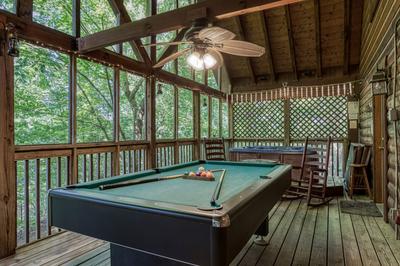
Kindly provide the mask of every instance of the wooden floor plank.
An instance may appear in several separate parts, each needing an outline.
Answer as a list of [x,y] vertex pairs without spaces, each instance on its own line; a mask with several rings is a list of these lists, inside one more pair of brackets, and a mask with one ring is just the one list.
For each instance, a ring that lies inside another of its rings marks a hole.
[[[101,254],[106,253],[110,250],[110,245],[109,243],[105,243],[96,248],[91,250],[80,256],[76,257],[71,260],[64,263],[65,266],[72,266],[84,264],[94,259],[96,259],[96,261],[102,261],[102,259],[98,260],[99,256],[101,259]],[[107,258],[106,256],[103,260]]]
[[[245,245],[243,248],[232,261],[230,264],[232,266],[238,265],[253,244],[256,237],[254,234]],[[274,206],[269,213],[269,220],[271,220],[281,203],[281,201],[278,202],[278,203],[274,205]]]
[[[395,239],[394,232],[390,225],[386,224],[381,217],[366,217],[341,213],[336,199],[328,205],[316,208],[307,206],[298,200],[280,202],[270,211],[270,232],[266,239],[270,244],[266,247],[254,245],[251,238],[231,265],[259,265],[326,265],[330,264],[363,265],[400,265],[400,242]],[[96,265],[105,266],[110,266],[110,251],[108,243],[81,235],[69,232],[65,232],[34,243],[28,246],[18,249],[15,255],[0,261],[0,265],[36,265],[41,266],[45,265],[88,266]]]
[[286,237],[290,227],[299,207],[301,201],[292,201],[282,221],[278,226],[271,238],[268,245],[264,250],[259,260],[256,265],[272,265],[275,261],[277,257],[281,247]]
[[70,251],[65,253],[62,257],[55,258],[52,260],[42,264],[42,266],[56,266],[63,265],[79,257],[83,256],[87,253],[101,246],[105,245],[105,242],[100,240],[94,239],[92,239],[92,241],[83,245],[78,245],[76,249]]
[[358,245],[362,260],[364,266],[365,265],[380,265],[380,263],[377,256],[366,228],[361,216],[352,214],[351,217]]
[[311,251],[314,233],[315,228],[318,209],[316,208],[308,208],[307,213],[303,227],[301,233],[299,240],[293,260],[292,265],[308,265],[310,260]]
[[400,264],[400,241],[395,239],[395,232],[393,228],[388,224],[384,222],[384,220],[380,217],[379,217],[374,218],[374,219],[380,230],[382,234],[385,238],[396,259],[398,264]]
[[[110,258],[110,249],[108,249],[102,253],[99,254],[95,257],[91,258],[91,259],[84,262],[78,265],[81,266],[89,266],[96,265],[103,262],[108,259]],[[69,265],[72,266],[74,265]]]
[[314,230],[314,235],[310,260],[310,265],[326,265],[327,253],[327,240],[328,234],[327,236],[328,228],[328,207],[329,206],[325,205],[318,208],[315,231]]
[[347,265],[362,266],[362,262],[357,242],[353,226],[351,219],[350,214],[344,213],[340,213],[340,220],[342,232],[341,236],[342,236],[345,264]]
[[[284,215],[287,211],[290,205],[291,201],[282,201],[272,217],[271,218],[269,222],[269,233],[265,241],[270,242],[271,237],[274,233],[277,227],[281,221]],[[265,248],[264,246],[257,245],[253,243],[251,247],[240,262],[239,265],[255,265],[257,262],[260,256]]]
[[307,212],[308,207],[305,201],[302,201],[289,229],[287,236],[282,246],[278,256],[275,263],[277,265],[290,265],[293,259],[299,239],[304,223]]
[[340,218],[337,199],[335,198],[329,203],[328,210],[329,208],[328,231],[328,238],[327,261],[328,265],[344,265],[343,248],[341,234],[341,227]]
[[373,217],[367,216],[365,216],[361,218],[363,218],[366,228],[371,239],[371,241],[374,247],[381,265],[396,265],[397,261],[392,252],[392,251],[389,246],[380,230]]

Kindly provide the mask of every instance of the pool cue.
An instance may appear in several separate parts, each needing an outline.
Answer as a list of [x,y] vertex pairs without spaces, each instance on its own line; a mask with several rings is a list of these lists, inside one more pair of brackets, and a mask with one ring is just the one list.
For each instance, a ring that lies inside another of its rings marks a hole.
[[218,200],[220,192],[226,171],[225,168],[222,173],[218,183],[215,189],[212,197],[210,203],[212,206],[216,206],[216,200]]
[[100,190],[104,190],[122,187],[126,186],[142,184],[160,181],[175,179],[186,176],[185,174],[178,174],[180,175],[175,175],[164,177],[152,178],[139,180],[127,181],[115,183],[114,184],[100,185],[99,188]]

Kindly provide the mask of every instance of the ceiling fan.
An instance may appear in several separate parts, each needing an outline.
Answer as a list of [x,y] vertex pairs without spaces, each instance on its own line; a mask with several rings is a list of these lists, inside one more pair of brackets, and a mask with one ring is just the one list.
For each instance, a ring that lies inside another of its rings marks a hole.
[[196,70],[213,69],[220,67],[223,63],[222,53],[246,57],[259,57],[265,53],[265,48],[249,42],[238,40],[233,40],[236,36],[233,32],[219,27],[214,26],[208,27],[208,23],[206,19],[197,19],[194,23],[192,27],[185,33],[183,41],[171,42],[161,42],[154,44],[143,45],[145,46],[170,45],[175,45],[186,44],[187,47],[161,60],[152,67],[159,68],[171,61],[179,57],[190,53],[191,54],[186,58],[189,65]]

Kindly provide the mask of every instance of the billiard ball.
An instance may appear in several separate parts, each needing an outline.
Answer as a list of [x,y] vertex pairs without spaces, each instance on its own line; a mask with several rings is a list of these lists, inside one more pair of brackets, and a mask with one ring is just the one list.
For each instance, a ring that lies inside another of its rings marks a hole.
[[190,171],[189,176],[193,177],[197,175],[195,174],[197,173],[191,172]]
[[199,167],[198,171],[201,172],[205,171],[205,168],[203,167]]
[[196,172],[196,176],[201,176],[201,172]]
[[212,179],[210,178],[214,178],[214,176],[212,172],[211,171],[207,171],[206,173],[206,177]]
[[201,172],[201,176],[204,177],[208,176],[207,175],[207,173],[208,172],[205,171]]

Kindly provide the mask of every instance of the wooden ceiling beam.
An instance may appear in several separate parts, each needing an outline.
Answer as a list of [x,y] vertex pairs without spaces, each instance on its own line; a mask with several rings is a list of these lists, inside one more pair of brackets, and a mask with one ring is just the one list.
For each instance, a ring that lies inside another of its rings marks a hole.
[[[113,10],[118,17],[119,20],[122,25],[128,23],[132,22],[132,21],[123,3],[123,0],[109,0],[109,2]],[[147,64],[147,65],[151,65],[152,63],[149,56],[140,39],[135,39],[134,41],[130,40],[129,43],[132,48],[134,52],[139,58],[141,60]]]
[[[178,51],[178,45],[169,45],[164,51],[162,55],[160,57],[158,61],[158,62],[175,53]],[[174,39],[173,42],[182,41],[186,32],[187,32],[188,28],[183,28],[185,29],[180,30]]]
[[343,69],[343,73],[347,75],[348,73],[349,75],[350,61],[350,47],[351,27],[351,0],[345,0],[344,3],[344,44],[343,42],[344,48]]
[[276,80],[276,75],[273,61],[271,45],[270,38],[270,34],[269,34],[267,18],[264,10],[258,13],[261,21],[262,29],[262,30],[264,34],[265,41],[265,45],[267,61],[269,67],[272,80]]
[[89,35],[78,39],[78,43],[79,51],[84,52],[132,40],[137,40],[141,38],[190,26],[195,19],[207,17],[211,22],[236,16],[264,10],[304,1],[305,0],[232,0],[228,1],[224,0],[206,0],[198,3],[167,12],[148,17],[143,19],[124,24],[119,26]]
[[321,39],[320,20],[320,0],[314,0],[314,12],[315,32],[315,37],[316,57],[316,76],[321,78],[322,74],[322,60],[321,43]]
[[[246,39],[246,38],[242,23],[242,18],[239,16],[238,16],[234,18],[236,26],[238,30],[239,36],[240,39],[245,41]],[[249,57],[245,57],[246,62],[247,66],[251,79],[254,83],[257,83],[257,81],[253,66],[252,65],[251,59]]]
[[289,43],[290,56],[292,65],[292,70],[296,81],[297,79],[298,81],[298,74],[296,61],[296,57],[294,41],[292,30],[291,19],[290,10],[289,6],[285,6],[285,15],[287,27],[287,31],[288,35]]

